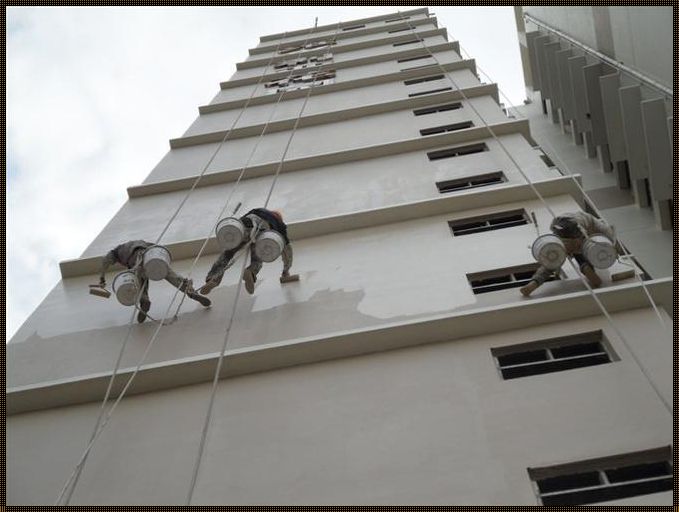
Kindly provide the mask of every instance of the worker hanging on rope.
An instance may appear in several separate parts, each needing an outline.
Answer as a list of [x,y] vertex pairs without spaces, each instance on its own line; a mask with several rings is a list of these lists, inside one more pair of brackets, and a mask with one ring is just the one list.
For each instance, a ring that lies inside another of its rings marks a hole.
[[[596,274],[595,268],[608,268],[613,264],[622,251],[612,226],[588,213],[580,211],[575,213],[565,213],[554,218],[551,223],[550,230],[558,239],[551,235],[544,235],[537,240],[533,247],[534,256],[542,263],[529,282],[519,289],[524,296],[528,296],[552,276],[555,272],[559,271],[566,257],[573,257],[579,265],[580,270],[592,288],[598,288],[602,283],[601,278]],[[547,242],[541,247],[548,249],[542,253],[548,258],[544,261],[535,253],[536,245],[541,238]],[[553,238],[557,246],[550,241],[549,237]],[[552,248],[546,247],[551,244]]]
[[[104,289],[106,285],[105,274],[111,265],[118,263],[133,271],[136,277],[137,285],[141,287],[141,293],[139,297],[139,311],[137,317],[139,323],[144,322],[151,305],[148,294],[149,278],[156,280],[165,280],[205,307],[209,307],[212,303],[209,299],[198,294],[194,289],[191,280],[180,276],[169,267],[169,251],[162,247],[142,240],[135,240],[120,244],[106,254],[102,261],[99,286]],[[159,248],[167,253],[166,261],[161,263],[163,268],[157,279],[148,273],[150,267],[144,256],[151,248]]]
[[225,272],[229,267],[234,257],[240,250],[249,245],[250,264],[245,270],[242,277],[248,294],[253,294],[257,276],[262,267],[262,261],[274,261],[281,253],[283,260],[283,269],[280,279],[281,283],[298,280],[298,276],[289,273],[293,260],[293,250],[287,235],[287,226],[280,211],[263,208],[255,208],[238,219],[232,218],[223,219],[227,222],[221,233],[229,231],[237,234],[237,238],[228,237],[228,241],[220,240],[224,238],[220,233],[220,223],[217,228],[217,237],[224,249],[206,276],[206,282],[198,291],[203,294],[207,294],[220,283]]

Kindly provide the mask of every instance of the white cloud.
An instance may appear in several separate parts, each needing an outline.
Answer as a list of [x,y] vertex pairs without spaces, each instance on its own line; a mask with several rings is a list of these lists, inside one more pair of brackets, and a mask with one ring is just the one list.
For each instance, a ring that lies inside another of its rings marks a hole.
[[[7,260],[6,335],[10,337],[60,278],[58,261],[78,257],[126,200],[126,187],[141,182],[168,149],[168,139],[181,135],[197,114],[197,106],[208,102],[218,90],[218,83],[228,78],[261,35],[311,26],[318,15],[320,25],[398,11],[396,7],[188,8],[95,8],[7,8]],[[480,66],[509,91],[514,101],[524,98],[515,28],[511,8],[432,8],[453,39],[459,39]]]

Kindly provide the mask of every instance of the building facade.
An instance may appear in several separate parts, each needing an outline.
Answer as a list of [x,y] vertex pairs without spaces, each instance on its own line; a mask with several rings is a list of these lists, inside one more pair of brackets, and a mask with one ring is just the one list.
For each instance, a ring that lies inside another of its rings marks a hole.
[[[527,299],[517,291],[537,266],[529,248],[538,234],[546,233],[553,214],[590,209],[578,185],[583,178],[566,176],[537,150],[527,120],[510,115],[500,106],[497,85],[480,82],[474,60],[461,58],[459,48],[426,8],[263,37],[215,96],[141,184],[129,187],[129,200],[79,258],[60,263],[63,278],[7,345],[7,501],[11,504],[53,504],[88,443],[113,368],[128,331],[131,309],[87,294],[87,285],[95,281],[102,256],[117,243],[133,239],[155,240],[168,225],[161,242],[172,251],[174,269],[200,284],[219,251],[214,235],[215,222],[241,204],[240,214],[264,204],[284,211],[295,253],[293,269],[301,281],[279,284],[280,261],[264,265],[254,295],[238,294],[240,265],[235,265],[211,294],[210,310],[186,300],[174,321],[160,328],[153,322],[132,325],[111,396],[116,398],[130,376],[135,379],[93,447],[71,499],[72,504],[184,504],[189,490],[220,350],[228,333],[228,347],[217,388],[210,429],[192,500],[192,504],[555,504],[577,502],[671,504],[672,374],[671,275],[620,278],[631,266],[642,275],[641,264],[629,259],[601,272],[604,284],[593,299],[575,268],[568,266]],[[152,317],[162,318],[175,292],[167,283],[151,283]],[[655,312],[645,291],[661,306]]]

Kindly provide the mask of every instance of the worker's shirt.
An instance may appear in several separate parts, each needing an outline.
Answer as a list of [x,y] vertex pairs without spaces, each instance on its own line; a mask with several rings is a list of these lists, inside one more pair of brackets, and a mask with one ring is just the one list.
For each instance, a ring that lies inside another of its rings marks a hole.
[[110,251],[104,258],[104,263],[107,267],[115,263],[119,263],[124,266],[131,269],[136,265],[136,251],[139,249],[145,249],[154,245],[154,244],[141,240],[134,240],[119,245]]

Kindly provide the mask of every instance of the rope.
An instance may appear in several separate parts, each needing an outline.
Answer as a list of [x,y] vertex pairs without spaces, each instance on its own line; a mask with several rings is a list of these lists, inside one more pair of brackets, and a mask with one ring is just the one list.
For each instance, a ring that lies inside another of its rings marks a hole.
[[[599,218],[606,220],[602,213],[582,186],[566,163],[562,160],[551,144],[545,140],[544,143],[551,148],[551,153],[560,165],[559,169],[563,168],[566,172],[566,176],[570,177],[580,192],[587,202],[595,212]],[[647,287],[643,278],[636,272],[636,268],[632,265],[625,263],[620,258],[620,262],[635,269],[634,275],[636,279],[640,284],[662,326],[668,333],[672,334],[672,330],[663,317],[655,301],[651,295]],[[516,113],[523,119],[528,120],[528,117],[523,114],[519,109],[507,96],[502,89],[498,86],[498,91],[507,103],[508,107]],[[621,242],[619,245],[622,250],[622,256],[634,259],[632,254]],[[477,70],[487,78],[491,82],[493,82],[492,78],[480,67],[477,65]],[[460,44],[460,48],[467,58],[471,58],[468,52]]]
[[[240,278],[230,317],[225,334],[224,339],[213,378],[208,407],[201,434],[198,451],[187,496],[186,505],[190,505],[192,500],[200,469],[209,430],[212,418],[214,402],[216,397],[217,390],[217,386],[226,351],[231,330],[234,320],[239,297],[242,286],[242,280]],[[267,206],[292,140],[299,124],[302,115],[315,84],[314,80],[312,82],[296,120],[277,169],[264,206]],[[258,224],[252,227],[251,236],[248,246],[252,244],[256,237],[261,226]],[[241,270],[241,277],[243,275],[247,258],[244,258]],[[311,36],[315,29],[315,27],[308,32],[307,41]],[[338,22],[334,36],[338,33],[340,26]]]
[[[109,381],[105,395],[101,405],[97,420],[88,444],[84,452],[64,486],[56,501],[57,506],[60,502],[69,488],[64,504],[68,505],[77,485],[85,463],[96,440],[105,427],[117,405],[120,401],[145,360],[162,326],[171,324],[177,317],[186,295],[187,287],[185,287],[182,298],[171,322],[165,323],[170,310],[180,290],[176,290],[162,319],[158,321],[149,316],[153,320],[158,322],[158,326],[147,346],[141,359],[120,395],[109,411],[104,422],[102,423],[103,414],[111,392],[112,386],[120,366],[125,349],[130,337],[138,302],[142,292],[141,286],[128,325],[128,330]],[[199,175],[162,231],[155,243],[158,244],[195,188],[209,166],[246,110],[264,78],[278,51],[282,42],[281,39],[246,102],[241,109],[239,113],[217,148]],[[210,235],[208,234],[198,254],[194,260],[189,272],[189,279],[196,264],[207,244]],[[245,171],[245,166],[230,195],[229,200],[237,187]],[[226,210],[226,205],[222,210]]]
[[[418,39],[424,48],[435,61],[441,70],[455,88],[461,95],[474,112],[481,120],[490,134],[503,150],[507,156],[530,186],[534,193],[543,204],[552,217],[556,217],[555,213],[527,175],[523,171],[504,145],[484,118],[469,100],[464,92],[453,78],[448,73],[431,51],[424,40],[418,37]],[[569,263],[574,271],[585,285],[588,291],[608,321],[611,327],[621,339],[634,360],[637,364],[656,394],[670,414],[672,414],[672,408],[639,360],[630,345],[626,338],[617,326],[601,301],[589,284],[584,276],[580,274],[576,266],[570,258],[568,258]],[[416,36],[413,26],[410,21],[406,20],[411,32]]]

